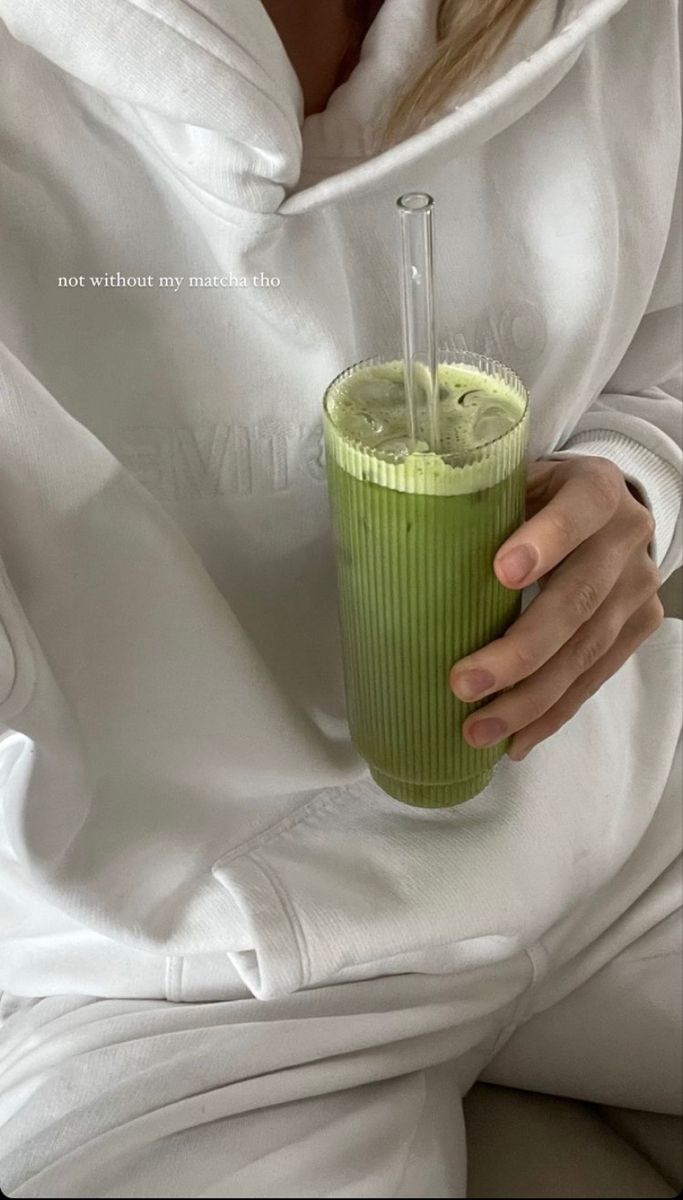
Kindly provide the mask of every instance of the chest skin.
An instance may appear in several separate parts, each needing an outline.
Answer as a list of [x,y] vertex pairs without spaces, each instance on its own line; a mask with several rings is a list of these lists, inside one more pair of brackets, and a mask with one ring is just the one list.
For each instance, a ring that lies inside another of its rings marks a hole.
[[350,75],[359,61],[362,43],[382,4],[382,0],[306,0],[302,3],[291,0],[263,0],[264,6],[280,37],[301,84],[304,102],[304,116],[323,112],[332,94]]

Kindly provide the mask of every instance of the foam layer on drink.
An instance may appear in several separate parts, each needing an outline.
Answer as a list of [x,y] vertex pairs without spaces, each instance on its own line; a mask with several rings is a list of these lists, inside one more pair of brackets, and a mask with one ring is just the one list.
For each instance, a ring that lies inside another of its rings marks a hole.
[[430,494],[465,494],[494,486],[519,465],[526,448],[528,419],[526,394],[518,378],[504,366],[494,375],[465,364],[442,364],[438,367],[440,444],[437,454],[429,448],[426,412],[421,415],[415,443],[411,443],[401,361],[353,367],[332,383],[326,398],[327,428],[327,450],[345,470],[358,478],[400,491]]

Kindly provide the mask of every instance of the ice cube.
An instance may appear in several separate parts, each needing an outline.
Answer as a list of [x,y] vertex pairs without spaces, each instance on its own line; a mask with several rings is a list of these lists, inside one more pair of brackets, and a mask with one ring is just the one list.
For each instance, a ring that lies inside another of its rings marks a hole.
[[405,405],[405,392],[402,380],[380,377],[376,377],[363,380],[356,380],[354,388],[354,397],[371,407],[395,407]]
[[409,455],[411,451],[408,439],[394,436],[379,441],[376,445],[375,449],[383,454],[386,454],[399,459],[403,459]]
[[485,445],[502,436],[514,427],[518,416],[508,407],[502,404],[494,402],[482,404],[474,419],[472,429],[472,435],[478,445]]
[[367,446],[374,446],[380,436],[384,431],[384,425],[382,421],[371,413],[355,410],[349,423],[348,430],[352,437]]
[[496,403],[488,393],[480,389],[463,390],[462,387],[450,388],[442,386],[440,390],[440,410],[446,417],[458,414],[467,409],[471,409],[480,405],[486,405],[491,402]]

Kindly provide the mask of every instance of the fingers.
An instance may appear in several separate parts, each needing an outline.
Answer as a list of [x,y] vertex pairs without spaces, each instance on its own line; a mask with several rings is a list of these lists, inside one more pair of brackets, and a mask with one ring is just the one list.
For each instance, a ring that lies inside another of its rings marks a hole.
[[[597,678],[596,673],[614,660],[614,647],[630,644],[630,654],[661,620],[661,605],[656,595],[661,579],[646,550],[652,536],[652,516],[627,490],[622,472],[605,460],[593,458],[539,467],[531,477],[532,517],[503,545],[496,560],[496,571],[502,581],[506,565],[516,553],[521,572],[521,586],[537,581],[541,589],[534,601],[502,637],[454,665],[450,683],[457,697],[469,703],[496,694],[491,703],[468,718],[462,731],[472,746],[491,746],[513,735],[516,749],[528,732],[562,724],[582,683]],[[534,564],[530,572],[523,562],[525,548]],[[612,673],[609,669],[593,690]]]
[[[504,585],[513,588],[525,587],[556,567],[560,562],[607,523],[615,513],[626,491],[623,476],[619,469],[607,460],[589,457],[582,459],[576,457],[559,488],[551,498],[505,542],[496,555],[494,566],[497,576]],[[533,497],[534,488],[548,489],[549,479],[542,473],[532,476],[529,492]]]
[[527,466],[526,489],[526,514],[527,518],[532,516],[547,504],[552,495],[558,490],[558,474],[562,471],[561,462],[545,460],[530,461]]
[[514,737],[508,752],[510,758],[514,761],[521,761],[538,744],[556,732],[575,715],[585,702],[598,691],[601,686],[619,670],[641,644],[659,628],[663,619],[663,608],[658,596],[653,596],[627,621],[618,637],[609,650],[593,667],[578,678],[557,703]]
[[574,683],[606,655],[620,636],[624,626],[634,612],[651,598],[651,592],[643,584],[637,589],[631,585],[631,578],[626,578],[601,607],[592,620],[578,630],[545,665],[514,687],[497,696],[490,704],[470,716],[463,726],[463,734],[469,743],[479,747],[496,743],[536,722],[561,699]]
[[[451,673],[451,687],[460,700],[472,701],[514,685],[536,672],[559,652],[562,647],[599,609],[622,575],[625,564],[633,550],[630,539],[616,536],[613,524],[608,534],[596,536],[576,551],[570,560],[558,567],[545,583],[541,592],[503,636],[455,664]],[[637,601],[645,599],[641,591],[622,615],[625,621]]]

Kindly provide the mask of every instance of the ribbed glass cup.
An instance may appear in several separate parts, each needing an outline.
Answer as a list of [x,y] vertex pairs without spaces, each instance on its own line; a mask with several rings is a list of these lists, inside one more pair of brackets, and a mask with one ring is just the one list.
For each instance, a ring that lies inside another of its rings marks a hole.
[[522,382],[508,367],[482,356],[460,352],[447,361],[504,383],[522,402],[518,422],[504,434],[474,450],[436,456],[424,453],[416,471],[414,454],[409,476],[402,458],[353,440],[334,424],[332,400],[352,372],[387,363],[375,358],[351,367],[332,382],[325,395],[324,418],[327,473],[336,546],[340,613],[348,718],[353,741],[380,787],[397,800],[423,807],[449,807],[473,797],[487,785],[508,743],[487,749],[472,749],[461,735],[463,720],[479,705],[462,703],[449,687],[449,670],[455,662],[501,635],[520,613],[521,594],[501,586],[491,566],[497,549],[524,519],[525,458],[528,435],[528,398]]

